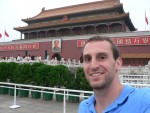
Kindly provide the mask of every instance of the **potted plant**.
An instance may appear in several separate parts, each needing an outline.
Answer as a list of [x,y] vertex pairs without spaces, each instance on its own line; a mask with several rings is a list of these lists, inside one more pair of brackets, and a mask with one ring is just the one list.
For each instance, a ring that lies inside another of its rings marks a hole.
[[[49,66],[49,68],[48,73],[46,77],[44,86],[47,87],[53,87],[57,84],[54,84],[57,82],[55,82],[57,79],[55,75],[53,75],[53,72],[54,66]],[[52,92],[55,92],[52,90],[47,90],[45,91],[51,92],[51,93],[44,92],[43,95],[43,100],[52,100],[53,98],[53,93]]]
[[[41,86],[44,81],[44,76],[46,76],[42,73],[40,73],[45,71],[41,69],[44,69],[41,67],[45,66],[45,64],[40,62],[35,62],[37,63],[34,63],[31,65],[32,75],[30,79],[30,83],[33,85],[37,86]],[[41,92],[40,91],[41,89],[36,88],[32,88],[33,91],[31,91],[31,95],[32,99],[40,99],[41,97]]]
[[[81,67],[80,66],[77,70],[78,75],[81,77],[80,88],[81,90],[88,91],[92,91],[92,89],[86,79],[83,68]],[[92,94],[86,93],[84,93],[85,96],[90,96]],[[84,98],[86,99],[87,97]]]
[[[81,88],[81,86],[82,82],[81,84],[82,77],[82,73],[81,69],[83,68],[77,68],[76,73],[71,76],[73,78],[69,78],[71,79],[71,82],[68,81],[68,87],[69,89],[80,90]],[[79,96],[69,96],[68,100],[69,98],[69,102],[79,102]],[[79,92],[69,92],[69,94],[77,95],[81,95],[80,94]]]
[[[38,67],[35,78],[36,85],[38,85],[46,87],[53,87],[54,86],[53,81],[54,83],[53,78],[54,78],[51,74],[53,67],[54,66],[47,65],[43,65],[39,67]],[[43,95],[43,100],[52,100],[53,98],[53,94],[51,93],[47,93],[49,92],[53,92],[50,90],[44,89],[46,90],[43,90],[48,92],[44,92]]]
[[[55,83],[58,88],[66,88],[67,84],[67,80],[70,75],[71,72],[67,66],[61,65],[56,65],[58,66],[54,66],[54,68],[52,74],[53,75],[58,79],[55,79]],[[56,101],[63,101],[64,96],[63,93],[65,92],[61,91],[57,91],[56,93],[62,93],[60,94],[56,94]]]
[[[15,62],[9,62],[8,65],[7,69],[9,70],[8,73],[8,78],[9,82],[14,83],[16,82],[14,72],[17,67],[19,64]],[[15,86],[14,85],[12,86],[13,85],[8,86],[12,88],[9,88],[9,94],[10,96],[14,96],[15,89],[14,88]],[[16,95],[18,95],[18,89],[16,89]]]
[[[25,63],[23,64],[19,64],[15,70],[14,74],[15,72],[15,77],[16,83],[20,84],[24,84],[28,85],[32,82],[30,81],[32,73],[31,72],[31,65],[29,63]],[[29,95],[29,90],[22,90],[25,89],[30,89],[27,87],[20,86],[22,87],[19,87],[23,89],[19,89],[19,96],[22,97],[28,97]]]
[[[3,82],[7,82],[9,74],[8,67],[8,63],[4,62],[1,62],[0,65],[0,81]],[[8,90],[7,86],[9,85],[3,85],[7,87],[0,87],[0,94],[4,94],[2,95],[7,94],[8,94]]]

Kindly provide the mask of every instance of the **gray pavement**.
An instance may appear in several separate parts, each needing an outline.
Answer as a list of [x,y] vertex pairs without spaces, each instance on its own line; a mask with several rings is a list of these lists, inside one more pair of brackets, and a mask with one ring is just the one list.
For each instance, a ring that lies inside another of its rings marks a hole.
[[[58,102],[54,99],[49,101],[47,101],[40,99],[33,99],[30,97],[18,97],[17,95],[16,101],[16,105],[22,106],[21,107],[14,109],[10,108],[14,103],[14,97],[9,95],[0,95],[0,113],[61,113],[65,112],[63,110],[63,102]],[[78,107],[79,103],[74,103],[66,102],[66,113],[77,113],[78,109]]]

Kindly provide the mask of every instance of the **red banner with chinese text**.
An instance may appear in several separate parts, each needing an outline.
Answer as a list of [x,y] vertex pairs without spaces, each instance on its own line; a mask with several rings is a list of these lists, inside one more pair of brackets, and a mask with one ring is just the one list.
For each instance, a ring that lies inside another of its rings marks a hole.
[[131,45],[150,45],[150,37],[148,37],[142,36],[144,37],[139,37],[125,38],[113,38],[113,39],[116,44],[116,45],[120,46]]
[[87,40],[77,40],[77,47],[83,47],[85,45],[86,41]]
[[39,49],[39,43],[31,43],[29,44],[17,44],[5,45],[1,45],[0,47],[0,51],[10,51],[23,50],[32,50]]
[[[142,36],[144,37],[141,36],[139,37],[124,37],[116,38],[112,38],[116,45],[119,46],[134,45],[150,45],[150,36]],[[77,47],[83,47],[86,42],[86,40],[77,40]]]

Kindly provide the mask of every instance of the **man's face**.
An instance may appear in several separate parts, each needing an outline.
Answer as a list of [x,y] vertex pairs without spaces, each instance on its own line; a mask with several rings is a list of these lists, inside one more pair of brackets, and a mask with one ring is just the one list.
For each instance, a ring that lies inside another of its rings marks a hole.
[[110,86],[111,84],[117,76],[117,73],[118,71],[121,67],[121,59],[119,58],[115,61],[113,57],[113,53],[112,52],[110,43],[106,41],[94,41],[87,43],[83,51],[83,62],[84,72],[86,76],[86,78],[89,83],[93,89],[101,89]]
[[54,42],[54,47],[59,47],[59,42],[60,41],[56,40]]

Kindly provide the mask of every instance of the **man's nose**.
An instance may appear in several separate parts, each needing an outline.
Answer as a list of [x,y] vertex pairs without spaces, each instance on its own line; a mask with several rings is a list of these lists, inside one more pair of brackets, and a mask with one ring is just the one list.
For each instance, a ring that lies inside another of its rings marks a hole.
[[95,59],[97,58],[92,58],[91,63],[90,65],[91,69],[95,69],[99,67],[99,62]]

